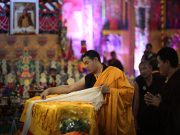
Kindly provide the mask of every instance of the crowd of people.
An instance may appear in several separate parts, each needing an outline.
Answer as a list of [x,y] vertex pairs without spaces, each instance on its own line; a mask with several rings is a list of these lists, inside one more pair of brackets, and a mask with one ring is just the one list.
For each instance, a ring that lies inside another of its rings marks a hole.
[[94,50],[90,50],[83,54],[82,59],[86,67],[89,72],[86,76],[77,82],[73,84],[49,88],[44,91],[41,96],[44,100],[48,94],[67,94],[76,91],[97,86],[101,86],[101,89],[105,99],[106,99],[98,115],[98,122],[100,134],[107,135],[176,135],[180,134],[179,126],[180,116],[180,70],[178,63],[179,62],[177,53],[174,49],[169,47],[165,47],[159,50],[157,54],[152,53],[152,44],[147,44],[145,52],[139,65],[140,75],[135,78],[134,82],[134,86],[130,84],[124,72],[123,71],[124,69],[121,63],[117,60],[115,52],[112,52],[111,55],[115,57],[108,61],[109,67],[101,63],[99,54]]
[[180,91],[178,90],[180,86],[180,73],[180,69],[177,62],[179,62],[177,53],[174,49],[169,47],[165,47],[159,50],[157,54],[151,53],[152,46],[151,44],[147,44],[146,50],[139,65],[140,75],[135,78],[135,84],[134,82],[135,92],[133,106],[133,111],[135,120],[135,124],[137,135],[176,135],[180,134],[179,128],[180,112]]

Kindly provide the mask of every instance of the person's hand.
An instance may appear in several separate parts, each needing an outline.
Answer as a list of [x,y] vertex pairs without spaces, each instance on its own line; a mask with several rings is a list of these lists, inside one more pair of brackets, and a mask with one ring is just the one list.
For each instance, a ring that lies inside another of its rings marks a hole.
[[103,94],[108,94],[109,92],[109,88],[105,85],[101,85],[101,90]]
[[149,92],[148,92],[144,95],[144,99],[147,105],[153,105],[151,106],[159,107],[160,101],[161,103],[161,98],[160,94],[154,95]]
[[45,90],[41,93],[40,97],[41,95],[41,99],[46,99],[46,96],[49,95],[49,88]]

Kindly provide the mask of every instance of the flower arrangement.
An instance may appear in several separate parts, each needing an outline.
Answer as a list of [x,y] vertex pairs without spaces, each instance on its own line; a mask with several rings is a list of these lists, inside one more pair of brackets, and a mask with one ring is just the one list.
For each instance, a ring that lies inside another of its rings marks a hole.
[[90,125],[88,120],[84,119],[82,119],[74,117],[75,118],[71,118],[63,119],[60,121],[60,125],[59,128],[61,133],[65,135],[88,135],[90,130]]

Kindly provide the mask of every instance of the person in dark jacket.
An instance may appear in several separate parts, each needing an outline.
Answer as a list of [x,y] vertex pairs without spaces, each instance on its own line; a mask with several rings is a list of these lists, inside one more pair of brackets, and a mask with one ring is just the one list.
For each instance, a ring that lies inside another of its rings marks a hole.
[[164,47],[166,48],[162,48],[157,54],[157,57],[159,65],[160,73],[167,76],[167,80],[166,80],[162,90],[161,95],[155,95],[152,93],[150,93],[150,92],[145,95],[145,98],[146,104],[158,107],[160,111],[160,128],[159,126],[160,131],[160,135],[180,135],[180,88],[180,69],[178,66],[178,57],[177,53],[174,49],[169,47]]
[[150,106],[147,104],[146,103],[144,99],[144,95],[148,92],[150,92],[154,94],[155,95],[159,94],[162,87],[164,83],[165,79],[165,77],[159,74],[151,72],[153,71],[153,70],[152,66],[149,61],[142,61],[139,65],[140,74],[139,76],[135,78],[135,83],[134,88],[135,86],[135,92],[133,109],[135,120],[137,135],[159,135],[159,108],[154,106]]
[[108,62],[108,66],[113,66],[118,68],[123,71],[124,71],[124,68],[121,62],[117,59],[116,53],[117,52],[113,51],[111,53],[111,58]]

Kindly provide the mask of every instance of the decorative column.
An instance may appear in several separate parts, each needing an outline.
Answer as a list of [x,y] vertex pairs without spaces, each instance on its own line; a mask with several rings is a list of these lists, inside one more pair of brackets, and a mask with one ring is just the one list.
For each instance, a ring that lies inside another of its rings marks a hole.
[[135,41],[135,11],[134,2],[136,1],[132,0],[128,0],[130,1],[127,1],[129,6],[128,7],[128,12],[129,10],[128,15],[128,21],[129,19],[128,24],[129,28],[128,32],[129,30],[130,40],[130,46],[129,51],[131,55],[130,54],[129,60],[130,61],[129,68],[130,66],[129,72],[129,76],[135,75],[134,74],[134,65],[135,61],[134,56],[135,50],[134,52],[135,48],[135,43],[134,45]]
[[[59,48],[57,50],[58,57],[60,57],[60,51],[62,56],[63,50],[64,48],[62,44],[64,41],[61,40],[64,38],[65,38],[64,35],[67,36],[65,35],[67,31],[67,28],[64,27],[63,29],[62,15],[62,8],[63,2],[62,1],[58,1],[58,38]],[[62,35],[62,30],[64,32]]]
[[165,30],[166,18],[165,20],[166,16],[166,13],[165,15],[166,9],[166,0],[162,0],[160,1],[161,7],[161,46],[164,47],[165,43],[164,41],[165,37]]
[[93,1],[91,0],[84,0],[83,13],[83,28],[84,26],[83,33],[83,40],[86,40],[87,46],[88,51],[90,49],[94,49],[93,42],[93,7],[92,5]]
[[134,58],[134,65],[135,75],[138,75],[139,73],[139,64],[141,60],[141,58],[143,54],[145,49],[145,45],[148,43],[149,27],[149,22],[150,14],[149,16],[150,4],[150,0],[134,0],[135,16],[135,22],[136,20],[135,29],[135,41]]

